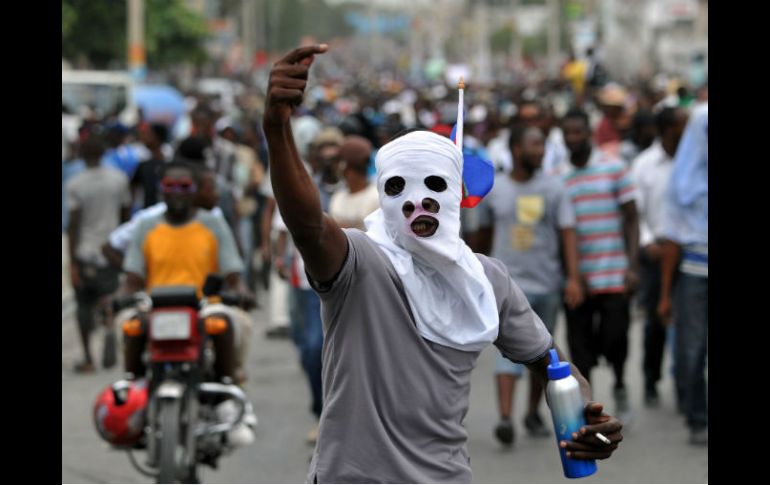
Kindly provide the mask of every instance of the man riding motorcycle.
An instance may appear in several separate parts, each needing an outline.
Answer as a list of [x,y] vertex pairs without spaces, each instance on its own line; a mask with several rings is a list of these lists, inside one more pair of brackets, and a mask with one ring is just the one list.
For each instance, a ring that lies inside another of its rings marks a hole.
[[[203,287],[208,274],[221,274],[224,278],[225,290],[238,295],[245,308],[254,307],[254,298],[240,280],[243,263],[240,257],[232,234],[224,221],[207,211],[198,210],[194,203],[204,168],[181,162],[173,162],[163,166],[161,174],[161,188],[167,208],[165,212],[141,219],[137,226],[123,262],[126,278],[120,293],[126,295],[166,286],[195,286],[199,298],[203,296]],[[234,325],[228,325],[225,331],[212,337],[215,356],[214,365],[214,378],[218,381],[243,382],[243,377],[238,375],[239,359],[237,344],[244,325],[237,323],[242,317],[235,308],[219,304],[208,306],[201,318],[216,313],[225,316]],[[133,335],[124,334],[124,370],[137,378],[143,377],[147,371],[142,356],[147,344],[147,327],[144,323],[140,331]],[[256,420],[252,415],[245,419],[246,424],[255,424]]]
[[[122,270],[125,256],[141,222],[148,219],[156,219],[167,211],[167,205],[164,200],[154,205],[138,212],[127,222],[120,226],[111,233],[108,240],[102,247],[102,252],[111,264]],[[200,212],[207,213],[227,224],[220,209],[216,205],[219,196],[214,172],[208,167],[191,162],[191,166],[195,167],[198,174],[195,193],[193,199],[193,204]],[[236,337],[236,369],[234,379],[236,384],[243,385],[246,379],[245,367],[247,359],[247,353],[252,324],[249,315],[239,307],[218,305],[214,310],[227,312],[238,325],[238,331]],[[118,324],[125,318],[117,318]],[[230,234],[229,230],[221,232]],[[247,299],[251,301],[250,294]]]

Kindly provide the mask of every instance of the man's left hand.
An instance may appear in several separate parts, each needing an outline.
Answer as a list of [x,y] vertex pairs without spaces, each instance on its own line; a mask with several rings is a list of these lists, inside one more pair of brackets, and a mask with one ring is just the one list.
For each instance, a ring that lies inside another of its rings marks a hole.
[[[572,441],[561,441],[559,445],[565,449],[569,458],[587,460],[605,459],[610,457],[623,439],[621,431],[623,425],[617,418],[610,416],[603,412],[603,404],[596,402],[588,402],[584,409],[586,421],[586,425],[582,426],[579,431],[573,434]],[[611,441],[610,445],[606,444],[594,435],[600,433]]]
[[635,270],[630,268],[625,271],[624,280],[625,292],[627,296],[632,295],[637,289],[639,285],[639,279],[638,272]]

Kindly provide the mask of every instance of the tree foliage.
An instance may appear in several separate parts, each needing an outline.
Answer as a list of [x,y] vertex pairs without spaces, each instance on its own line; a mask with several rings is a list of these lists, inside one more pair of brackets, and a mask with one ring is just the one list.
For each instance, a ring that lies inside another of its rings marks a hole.
[[[62,0],[62,57],[73,60],[83,55],[94,68],[105,68],[115,65],[125,66],[127,62],[127,0]],[[183,0],[145,0],[145,47],[148,66],[152,68],[164,67],[173,64],[186,62],[199,63],[205,59],[203,43],[208,33],[202,16],[184,6]]]

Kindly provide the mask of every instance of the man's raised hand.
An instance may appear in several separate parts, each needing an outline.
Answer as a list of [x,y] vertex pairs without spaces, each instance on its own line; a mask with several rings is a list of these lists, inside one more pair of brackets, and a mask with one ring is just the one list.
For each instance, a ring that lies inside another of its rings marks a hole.
[[274,64],[269,77],[264,123],[268,125],[280,125],[288,122],[294,106],[298,106],[302,101],[310,67],[314,59],[314,55],[325,53],[328,49],[327,43],[309,46],[305,46],[294,49]]

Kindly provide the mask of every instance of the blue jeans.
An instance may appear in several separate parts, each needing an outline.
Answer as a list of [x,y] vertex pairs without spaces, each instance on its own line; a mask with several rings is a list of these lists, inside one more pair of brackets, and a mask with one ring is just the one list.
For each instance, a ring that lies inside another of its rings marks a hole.
[[314,291],[296,288],[292,288],[290,292],[290,315],[292,335],[293,340],[300,354],[301,365],[308,379],[312,395],[311,411],[319,418],[322,408],[322,370],[323,328],[320,310],[320,299]]
[[677,383],[682,386],[686,415],[689,428],[696,430],[706,428],[708,419],[707,398],[707,385],[705,377],[705,371],[707,364],[708,330],[708,278],[680,273],[675,290],[674,299],[675,349],[676,375]]
[[253,225],[253,220],[249,217],[241,217],[238,224],[239,224],[237,236],[243,251],[244,268],[240,276],[249,288],[254,288],[254,282],[252,279],[252,258],[254,250]]
[[[546,294],[525,294],[530,305],[543,322],[549,332],[553,335],[555,328],[559,308],[562,303],[562,297],[560,292],[555,292]],[[507,374],[519,376],[523,375],[524,367],[522,364],[512,362],[499,353],[495,367],[495,374]]]

